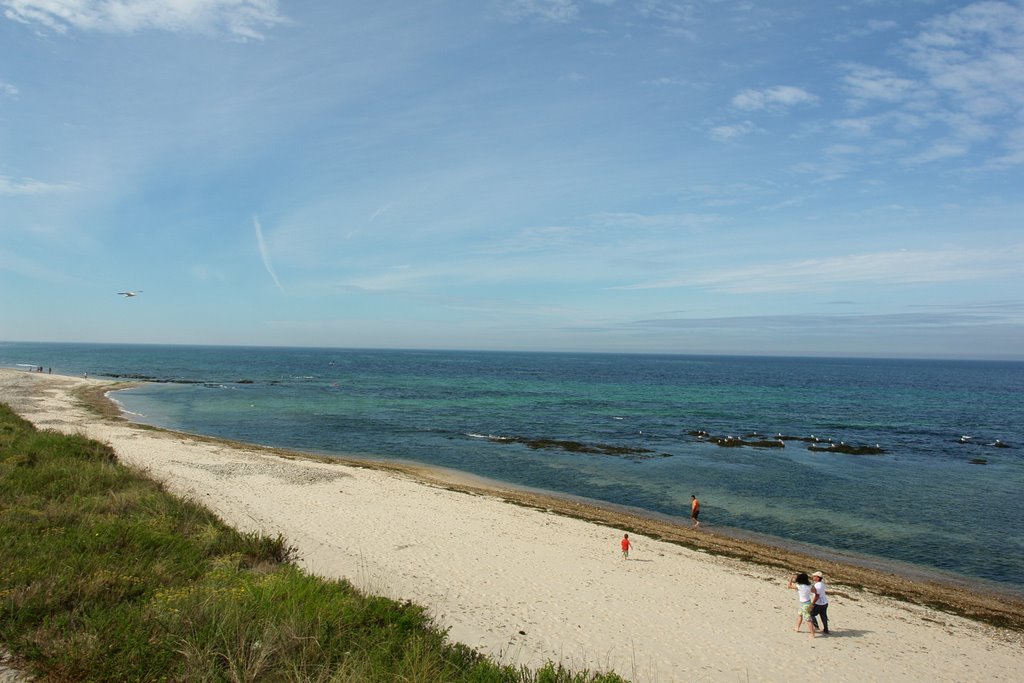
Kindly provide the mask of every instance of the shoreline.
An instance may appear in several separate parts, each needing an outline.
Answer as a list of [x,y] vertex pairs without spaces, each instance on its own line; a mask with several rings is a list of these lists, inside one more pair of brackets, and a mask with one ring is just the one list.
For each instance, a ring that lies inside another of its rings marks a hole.
[[[158,429],[126,421],[105,394],[127,386],[123,383],[1,369],[0,399],[40,428],[81,433],[113,445],[121,461],[147,470],[174,492],[194,498],[237,527],[282,534],[299,548],[306,569],[316,574],[345,577],[371,592],[422,603],[455,638],[489,655],[532,666],[551,658],[575,668],[612,669],[636,681],[666,681],[698,677],[704,680],[776,680],[835,669],[838,680],[863,680],[868,669],[884,680],[962,680],[966,679],[1011,680],[1024,665],[1024,601],[1004,594],[899,575],[681,525],[584,501],[510,487],[426,466],[319,456]],[[784,589],[787,574],[824,569],[833,601],[834,636],[811,641],[793,634],[793,593]],[[635,556],[625,563],[618,557],[617,540],[624,531],[637,541]],[[945,659],[966,657],[969,673]],[[83,401],[94,407],[108,404],[101,414],[84,410]]]
[[[407,461],[297,451],[203,436],[231,444],[264,448],[287,457],[306,458],[401,472],[421,480],[457,491],[498,497],[508,502],[631,531],[648,530],[659,539],[691,549],[753,562],[767,566],[826,566],[841,567],[863,573],[865,582],[852,584],[870,591],[880,577],[898,578],[903,582],[923,582],[940,591],[975,594],[998,601],[1015,602],[1024,616],[1024,587],[1018,588],[983,579],[959,575],[901,561],[819,546],[762,533],[702,521],[700,532],[692,529],[689,519],[570,494],[522,486],[442,467]],[[774,561],[760,562],[755,558],[784,556],[795,561],[781,565]],[[889,596],[913,601],[911,595],[892,591]],[[190,433],[153,427],[171,433],[194,436]],[[1024,617],[1017,625],[1007,626],[1024,631]],[[935,604],[942,607],[941,597]]]
[[141,428],[243,448],[253,448],[291,459],[300,459],[401,473],[427,483],[463,493],[492,496],[511,503],[637,533],[694,550],[775,568],[816,566],[848,586],[976,619],[992,625],[1024,632],[1024,587],[1018,590],[989,581],[951,574],[886,558],[865,556],[840,550],[821,547],[739,529],[703,524],[700,532],[691,528],[688,519],[673,520],[666,515],[558,492],[532,489],[452,469],[401,460],[377,459],[341,454],[307,452],[179,431],[136,422],[127,416],[120,403],[109,395],[142,383],[116,380],[96,380],[115,384],[92,397],[91,404],[98,413]]
[[[982,582],[983,586],[968,586],[973,579],[957,575],[941,576],[937,570],[883,558],[873,558],[736,529],[703,525],[701,531],[692,530],[687,520],[672,521],[664,515],[558,492],[530,489],[456,470],[407,461],[365,458],[344,454],[314,453],[174,430],[136,422],[127,417],[121,405],[111,394],[144,383],[96,378],[92,381],[105,385],[100,392],[86,390],[81,394],[98,415],[143,429],[245,449],[254,449],[288,459],[326,463],[400,473],[428,484],[463,493],[496,497],[509,503],[639,533],[697,551],[750,562],[768,567],[815,566],[842,580],[844,585],[951,612],[997,626],[1024,632],[1024,594],[991,582]],[[904,565],[909,577],[869,565]]]

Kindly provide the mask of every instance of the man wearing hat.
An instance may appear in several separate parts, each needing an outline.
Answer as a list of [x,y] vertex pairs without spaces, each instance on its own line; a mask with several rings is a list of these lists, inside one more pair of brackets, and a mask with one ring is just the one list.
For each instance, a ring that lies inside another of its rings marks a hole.
[[818,628],[817,616],[820,616],[822,624],[822,634],[829,634],[829,623],[827,614],[828,604],[828,599],[822,571],[817,571],[812,574],[812,605],[810,621],[814,628]]

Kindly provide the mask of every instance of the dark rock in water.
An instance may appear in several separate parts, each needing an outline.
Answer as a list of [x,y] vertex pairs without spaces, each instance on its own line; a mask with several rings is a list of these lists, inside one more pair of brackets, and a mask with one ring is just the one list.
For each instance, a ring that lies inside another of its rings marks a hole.
[[253,380],[249,379],[241,379],[243,380],[239,380],[235,383],[240,384],[252,384],[256,383]]
[[779,440],[761,439],[757,441],[749,441],[744,445],[761,448],[785,448],[785,442]]
[[858,455],[874,455],[886,453],[884,449],[877,445],[873,446],[858,446],[842,443],[836,444],[834,443],[826,447],[816,446],[809,446],[808,450],[816,452],[831,452]]
[[603,444],[588,444],[575,441],[550,439],[545,438],[535,439],[524,437],[502,437],[489,437],[489,441],[497,443],[518,443],[535,450],[551,449],[577,453],[618,456],[633,458],[671,457],[671,454],[664,453],[655,455],[653,449]]
[[983,458],[975,458],[970,460],[969,459],[969,464],[986,465],[988,464],[987,460]]
[[727,448],[740,447],[771,448],[785,448],[785,443],[777,439],[770,439],[746,440],[748,439],[729,436],[730,437],[708,437],[708,442],[713,443],[721,447],[729,447]]
[[997,439],[993,444],[991,444],[992,447],[1001,448],[1011,448],[1011,446]]
[[101,376],[116,379],[120,379],[146,382],[151,383],[196,384],[207,384],[202,380],[193,380],[178,378],[158,377],[133,373],[97,373]]
[[747,433],[743,438],[731,436],[722,437],[710,435],[706,430],[691,430],[686,434],[725,448],[749,447],[760,448],[786,448],[786,441],[798,441],[810,444],[808,450],[819,452],[831,452],[858,455],[873,455],[885,453],[885,449],[876,444],[872,446],[858,446],[834,441],[830,438],[822,438],[815,435],[805,436],[784,435],[780,433],[773,437],[766,437],[756,432]]
[[700,440],[727,448],[751,447],[760,448],[785,448],[785,443],[777,437],[766,437],[756,432],[747,433],[744,437],[725,436],[727,437],[713,436],[705,430],[689,430],[687,434]]

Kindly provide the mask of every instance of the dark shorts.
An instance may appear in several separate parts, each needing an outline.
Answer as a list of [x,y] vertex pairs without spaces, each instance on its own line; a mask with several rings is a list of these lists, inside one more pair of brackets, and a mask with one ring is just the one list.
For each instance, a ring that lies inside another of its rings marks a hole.
[[700,510],[696,510],[691,512],[691,517],[696,520],[699,516]]

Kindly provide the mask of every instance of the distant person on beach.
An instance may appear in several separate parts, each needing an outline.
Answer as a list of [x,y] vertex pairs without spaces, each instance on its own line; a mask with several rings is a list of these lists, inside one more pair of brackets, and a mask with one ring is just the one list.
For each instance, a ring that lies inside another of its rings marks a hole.
[[621,541],[621,547],[622,555],[623,559],[628,559],[630,548],[631,550],[631,543],[628,536],[628,533],[625,533]]
[[799,605],[798,618],[794,631],[799,632],[802,624],[806,619],[811,638],[814,638],[816,630],[811,618],[812,602],[812,586],[809,578],[806,573],[799,573],[790,577],[788,587],[797,591]]
[[821,616],[821,629],[823,634],[828,635],[830,632],[827,611],[829,603],[826,586],[823,580],[823,574],[820,570],[810,576],[813,580],[812,591],[812,606],[810,618],[810,623],[813,628],[818,629],[818,623],[817,618]]
[[700,503],[695,495],[691,495],[691,517],[693,521],[694,528],[699,528],[700,524],[699,518],[700,508]]

